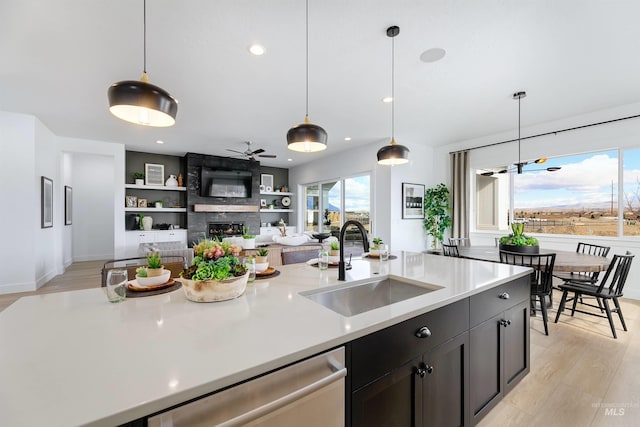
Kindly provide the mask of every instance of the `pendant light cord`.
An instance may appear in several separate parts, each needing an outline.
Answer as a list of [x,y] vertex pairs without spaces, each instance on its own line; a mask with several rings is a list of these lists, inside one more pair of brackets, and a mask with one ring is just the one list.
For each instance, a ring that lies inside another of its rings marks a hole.
[[392,78],[391,86],[392,106],[392,141],[396,140],[395,139],[395,124],[394,126],[395,118],[395,101],[396,103],[395,96],[395,36],[391,37],[392,41],[392,70],[391,74]]
[[518,162],[520,165],[521,161],[521,110],[521,100],[522,96],[518,96]]
[[306,29],[306,101],[305,112],[306,117],[308,117],[309,93],[309,16],[308,5],[310,1],[306,0],[306,19],[305,23]]
[[143,73],[147,74],[146,73],[146,0],[143,0]]

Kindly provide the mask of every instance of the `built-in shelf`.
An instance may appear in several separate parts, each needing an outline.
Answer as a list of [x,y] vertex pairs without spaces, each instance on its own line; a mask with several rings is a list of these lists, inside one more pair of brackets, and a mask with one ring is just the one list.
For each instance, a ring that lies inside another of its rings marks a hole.
[[186,212],[186,208],[148,208],[128,207],[130,208],[125,208],[125,212]]
[[129,184],[125,184],[125,188],[130,189],[153,190],[176,191],[186,191],[186,187],[177,187],[163,186],[141,185]]
[[264,195],[281,196],[291,196],[294,194],[291,192],[260,192],[260,195]]
[[293,212],[293,209],[279,209],[273,208],[275,209],[271,209],[265,208],[267,209],[260,209],[261,214],[262,213],[275,212]]
[[200,204],[196,204],[192,207],[194,212],[257,212],[259,207],[252,205],[220,205]]

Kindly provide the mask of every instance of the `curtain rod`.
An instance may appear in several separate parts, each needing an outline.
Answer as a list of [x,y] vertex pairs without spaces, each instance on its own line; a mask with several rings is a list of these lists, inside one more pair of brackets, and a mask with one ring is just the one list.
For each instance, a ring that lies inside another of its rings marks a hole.
[[[519,139],[520,141],[528,139],[551,135],[560,133],[570,131],[606,124],[612,123],[625,120],[632,119],[640,117],[640,114],[637,115],[629,116],[610,120],[593,123],[559,130],[547,132],[529,136],[519,138]],[[469,148],[461,150],[458,150],[448,153],[451,154],[483,148],[504,144],[512,142],[517,142],[518,138],[497,142]]]

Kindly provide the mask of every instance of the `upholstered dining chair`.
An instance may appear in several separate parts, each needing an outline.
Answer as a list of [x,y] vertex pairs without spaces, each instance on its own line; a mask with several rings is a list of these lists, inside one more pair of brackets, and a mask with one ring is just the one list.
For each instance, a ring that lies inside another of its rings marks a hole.
[[470,238],[449,238],[448,241],[449,245],[464,246],[471,246],[471,243]]
[[284,265],[296,263],[303,263],[314,258],[318,258],[319,248],[318,249],[310,250],[284,251],[282,253],[282,264]]
[[549,335],[548,326],[547,303],[546,299],[551,296],[552,288],[553,270],[555,262],[556,253],[544,254],[528,254],[504,251],[500,250],[500,262],[508,264],[524,266],[533,268],[530,278],[530,293],[532,308],[532,312],[535,313],[535,304],[537,299],[540,304],[543,320],[545,335]]
[[[613,337],[617,339],[617,336],[612,314],[613,312],[617,313],[624,330],[627,331],[626,325],[618,299],[623,296],[623,290],[634,255],[627,251],[625,255],[614,255],[614,256],[606,272],[596,286],[589,282],[577,281],[568,281],[558,286],[563,293],[554,323],[558,322],[560,315],[564,310],[567,302],[573,302],[572,307],[571,314],[572,318],[576,312],[599,317],[607,318],[609,322]],[[604,306],[605,315],[596,312],[580,310],[576,308],[578,300],[583,296],[589,296],[594,297],[600,302],[598,306],[582,301],[583,305],[601,309],[601,305]],[[609,304],[609,300],[613,301],[615,307],[612,309]],[[573,293],[573,298],[568,298],[569,292]]]
[[450,244],[442,243],[443,253],[444,256],[455,257],[460,257],[458,249],[458,246],[454,244]]

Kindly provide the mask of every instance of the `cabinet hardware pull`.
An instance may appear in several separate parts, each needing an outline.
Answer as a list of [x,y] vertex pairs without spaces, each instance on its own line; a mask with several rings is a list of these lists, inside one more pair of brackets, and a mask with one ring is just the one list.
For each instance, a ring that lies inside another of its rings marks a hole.
[[501,326],[506,327],[510,325],[511,323],[511,321],[509,320],[501,319],[499,323],[500,323]]
[[502,292],[504,293],[499,294],[499,298],[504,300],[508,300],[510,297],[510,295],[506,292]]
[[426,338],[431,336],[431,332],[428,327],[424,326],[417,331],[416,330],[415,336],[418,338]]
[[424,378],[426,374],[427,370],[422,367],[418,367],[420,368],[416,368],[416,374],[417,374],[422,378]]
[[426,365],[426,369],[427,373],[431,374],[433,371],[433,366],[429,365]]

